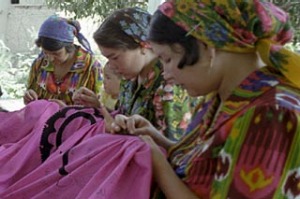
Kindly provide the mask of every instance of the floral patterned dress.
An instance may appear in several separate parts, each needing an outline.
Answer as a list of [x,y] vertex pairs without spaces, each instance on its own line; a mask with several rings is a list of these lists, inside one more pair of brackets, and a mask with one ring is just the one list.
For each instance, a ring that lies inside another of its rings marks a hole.
[[300,90],[271,68],[265,67],[249,75],[233,92],[222,105],[217,95],[211,94],[199,108],[197,113],[188,128],[186,136],[173,148],[169,152],[171,164],[180,178],[197,194],[202,198],[253,198],[257,199],[264,198],[293,198],[300,197],[300,160],[299,156],[300,146]]
[[28,81],[27,89],[33,89],[37,94],[39,99],[58,99],[64,101],[67,105],[73,105],[72,96],[76,89],[80,87],[84,86],[88,88],[96,93],[99,93],[102,83],[101,66],[99,62],[89,53],[82,48],[77,45],[77,58],[74,63],[69,72],[65,76],[61,82],[56,82],[54,75],[54,65],[42,54],[35,60],[31,68]]
[[190,98],[182,88],[170,85],[165,82],[162,75],[162,65],[158,62],[154,64],[153,69],[148,73],[148,77],[139,85],[136,80],[131,81],[125,80],[121,81],[119,102],[117,106],[122,114],[129,115],[138,114],[143,116],[147,119],[166,136],[173,140],[178,140],[185,131],[191,117],[191,112],[195,105],[198,98]]

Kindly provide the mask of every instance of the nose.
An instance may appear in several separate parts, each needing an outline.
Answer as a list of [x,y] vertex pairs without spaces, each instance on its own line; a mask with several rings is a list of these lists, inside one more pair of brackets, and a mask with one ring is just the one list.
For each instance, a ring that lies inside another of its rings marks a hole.
[[116,70],[117,68],[117,67],[114,63],[110,61],[109,63],[109,67],[113,70]]
[[53,61],[54,60],[54,56],[47,54],[45,54],[47,58],[49,61]]
[[174,80],[170,73],[169,73],[165,71],[162,73],[162,74],[167,83],[173,84],[174,82]]

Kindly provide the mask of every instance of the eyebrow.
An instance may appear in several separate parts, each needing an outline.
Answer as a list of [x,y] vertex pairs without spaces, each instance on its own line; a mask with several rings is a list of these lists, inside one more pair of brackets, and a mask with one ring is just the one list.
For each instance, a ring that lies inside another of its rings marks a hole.
[[107,58],[109,58],[116,55],[114,54],[116,53],[112,53],[107,55],[102,55],[105,56]]

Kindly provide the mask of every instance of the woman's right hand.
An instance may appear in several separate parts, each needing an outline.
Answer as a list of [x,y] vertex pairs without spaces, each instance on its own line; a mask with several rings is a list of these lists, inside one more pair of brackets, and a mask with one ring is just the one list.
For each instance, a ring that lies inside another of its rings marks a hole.
[[114,121],[111,125],[111,132],[114,133],[123,133],[131,135],[142,136],[146,135],[151,137],[157,144],[167,149],[175,143],[173,142],[164,136],[163,136],[161,132],[156,129],[151,123],[150,121],[139,115],[136,114],[128,117],[124,115],[116,115],[114,119]]
[[73,95],[72,99],[76,105],[80,105],[97,108],[100,108],[101,106],[98,96],[91,90],[85,87],[80,87]]
[[149,135],[152,137],[151,135],[155,133],[156,133],[157,130],[155,128],[148,120],[141,116],[136,114],[128,117],[120,114],[115,116],[115,120],[112,124],[112,133],[118,133],[126,131],[128,134],[133,135]]
[[26,91],[25,92],[25,93],[23,97],[24,104],[26,105],[32,101],[34,101],[38,99],[38,95],[37,94],[34,90],[30,89]]

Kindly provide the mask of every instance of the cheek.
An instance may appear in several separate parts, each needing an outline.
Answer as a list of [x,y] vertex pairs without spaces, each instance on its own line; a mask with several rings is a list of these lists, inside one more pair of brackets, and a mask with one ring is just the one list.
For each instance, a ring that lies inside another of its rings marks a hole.
[[167,64],[165,64],[163,65],[164,73],[171,75],[173,75],[176,70],[177,66],[171,63]]
[[115,69],[122,69],[126,67],[126,65],[128,65],[127,61],[128,63],[128,61],[122,57],[120,57],[120,58],[112,60],[109,60],[110,64],[111,66],[112,64],[112,68]]

